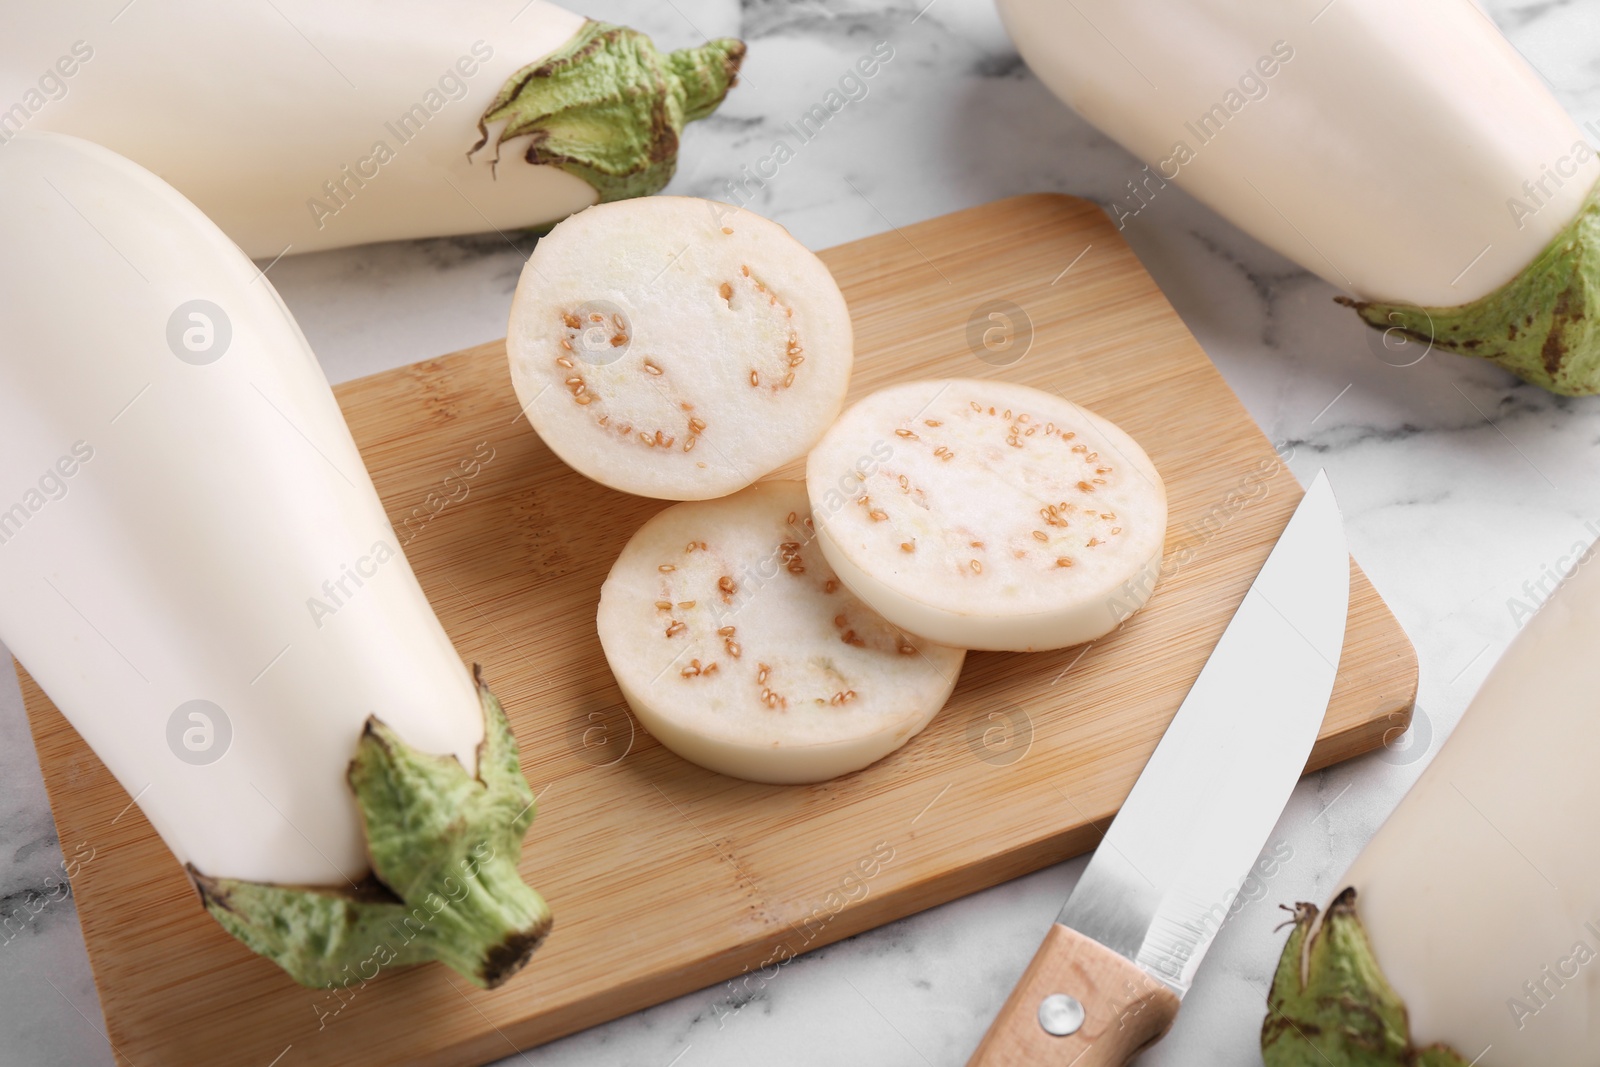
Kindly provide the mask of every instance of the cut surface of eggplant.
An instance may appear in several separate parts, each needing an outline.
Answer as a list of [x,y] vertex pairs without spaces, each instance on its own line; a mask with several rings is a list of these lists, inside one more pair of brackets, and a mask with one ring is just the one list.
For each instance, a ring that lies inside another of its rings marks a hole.
[[807,485],[821,548],[846,585],[892,623],[932,641],[973,649],[1028,651],[1064,647],[1099,638],[1143,606],[1155,586],[1167,521],[1166,491],[1160,476],[1140,446],[1117,426],[1056,394],[1006,382],[948,379],[906,383],[880,390],[849,408],[808,458]]
[[512,378],[523,412],[551,450],[580,473],[618,490],[663,499],[707,499],[732,493],[805,453],[839,413],[853,363],[852,330],[844,299],[825,265],[777,224],[727,205],[684,197],[651,197],[594,206],[561,223],[537,245],[523,272],[512,307],[507,344]]
[[605,655],[628,703],[654,737],[687,760],[735,777],[774,783],[817,782],[864,767],[900,747],[924,727],[948,699],[966,653],[907,636],[856,598],[839,582],[816,545],[802,482],[772,480],[716,501],[677,504],[654,517],[627,544],[602,589],[597,625]]

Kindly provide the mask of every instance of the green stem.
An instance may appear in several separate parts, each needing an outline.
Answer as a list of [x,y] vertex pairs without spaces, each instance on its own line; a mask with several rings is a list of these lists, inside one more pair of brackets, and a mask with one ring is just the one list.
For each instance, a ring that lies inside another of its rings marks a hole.
[[1468,1067],[1466,1059],[1442,1044],[1419,1049],[1411,1045],[1406,1007],[1381,971],[1355,907],[1356,891],[1348,887],[1337,897],[1319,923],[1317,906],[1302,902],[1294,908],[1293,930],[1283,951],[1268,996],[1268,1013],[1262,1027],[1261,1045],[1265,1067]]
[[543,899],[523,881],[518,870],[522,839],[535,814],[533,794],[520,769],[516,742],[500,704],[478,675],[477,684],[486,727],[474,778],[453,757],[436,757],[415,751],[377,718],[369,718],[348,773],[366,834],[372,875],[354,887],[284,886],[210,877],[189,868],[206,908],[226,930],[256,952],[270,958],[304,986],[325,987],[368,981],[384,969],[437,959],[481,986],[492,989],[519,971],[550,930],[551,915]]
[[738,39],[722,38],[662,56],[648,36],[628,28],[590,20],[562,48],[517,71],[507,80],[478,123],[480,137],[468,156],[489,146],[497,163],[501,144],[523,136],[531,137],[525,156],[529,164],[555,166],[583,179],[595,188],[601,202],[652,194],[665,187],[674,173],[683,126],[712,114],[735,82],[746,48]]
[[442,908],[434,920],[438,928],[426,931],[429,955],[488,989],[499,985],[522,968],[550,930],[551,915],[544,901],[522,881],[515,864],[498,857],[480,866],[475,877],[458,879],[458,897],[435,900]]
[[1429,307],[1335,298],[1353,309],[1370,325],[1385,332],[1396,331],[1406,337],[1446,351],[1492,360],[1529,382],[1562,395],[1600,394],[1600,187],[1596,185],[1575,217],[1517,277],[1478,301],[1455,307]]

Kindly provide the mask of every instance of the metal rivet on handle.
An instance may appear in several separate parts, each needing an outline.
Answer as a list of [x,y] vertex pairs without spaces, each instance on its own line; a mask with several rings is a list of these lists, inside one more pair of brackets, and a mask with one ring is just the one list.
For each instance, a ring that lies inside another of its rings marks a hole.
[[1069,994],[1057,993],[1046,997],[1039,1003],[1038,1018],[1041,1027],[1048,1033],[1055,1036],[1068,1036],[1079,1030],[1085,1020],[1085,1011],[1081,1003]]

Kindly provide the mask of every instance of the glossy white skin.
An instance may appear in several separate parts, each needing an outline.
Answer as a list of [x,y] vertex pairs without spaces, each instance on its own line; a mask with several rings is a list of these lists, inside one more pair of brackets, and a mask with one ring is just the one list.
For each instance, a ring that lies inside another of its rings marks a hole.
[[848,308],[828,268],[781,226],[747,211],[696,198],[654,196],[599,205],[572,216],[541,239],[522,272],[509,319],[507,346],[512,380],[525,415],[552,451],[579,472],[607,486],[635,494],[674,500],[710,499],[734,492],[805,454],[840,413],[853,365],[853,337]]
[[[196,208],[150,173],[101,148],[65,136],[28,134],[0,150],[0,383],[0,513],[21,502],[76,441],[85,442],[93,456],[0,543],[0,636],[141,807],[176,856],[209,875],[278,883],[341,885],[367,870],[363,836],[345,772],[368,714],[379,715],[412,745],[474,765],[483,722],[472,682],[401,553],[377,564],[374,545],[400,547],[321,369],[271,284]],[[168,319],[176,307],[198,297],[222,306],[233,327],[230,346],[207,366],[183,362],[167,346]],[[213,701],[232,724],[232,743],[215,763],[191,766],[168,747],[167,728],[175,709],[193,699]],[[372,572],[333,600],[322,587],[348,568]],[[313,596],[336,610],[313,617]]]
[[[1484,1063],[1586,1067],[1600,1061],[1600,848],[1600,795],[1594,768],[1600,737],[1595,695],[1600,691],[1600,567],[1590,556],[1523,629],[1490,674],[1441,751],[1358,858],[1341,884],[1358,888],[1358,910],[1389,980],[1408,1006],[1415,1043],[1448,1042],[1469,1059],[1494,1045]],[[1524,991],[1524,982],[1546,982],[1544,967],[1567,978],[1547,984],[1544,1005]],[[1520,1028],[1507,1002],[1512,997],[1537,1010]],[[1580,967],[1571,957],[1580,941],[1595,955]],[[1568,561],[1585,551],[1579,544]]]
[[[549,223],[596,201],[591,185],[554,167],[529,167],[522,158],[527,139],[503,145],[497,174],[491,172],[487,155],[466,159],[479,136],[476,123],[510,74],[566,43],[583,24],[582,17],[544,2],[482,0],[448,6],[416,0],[289,0],[239,4],[186,0],[131,5],[111,22],[105,4],[68,0],[10,10],[0,48],[0,108],[12,105],[80,39],[94,52],[65,82],[66,95],[43,104],[25,128],[70,133],[102,144],[159,174],[203,210],[252,257],[263,258],[374,241],[504,230]],[[492,55],[438,97],[439,107],[408,142],[389,129],[440,80],[479,40]],[[395,153],[387,164],[359,166],[380,140]],[[315,197],[338,213],[319,222],[307,203]],[[345,182],[343,207],[323,189],[327,181]],[[346,164],[363,184],[345,177]]]
[[[1171,192],[1159,187],[1164,176],[1272,248],[1358,297],[1428,306],[1455,306],[1477,299],[1510,280],[1569,222],[1600,174],[1600,160],[1571,156],[1582,134],[1533,72],[1472,0],[1342,0],[1329,6],[1209,0],[1172,4],[1156,0],[999,0],[1003,19],[1029,66],[1053,92],[1152,168],[1127,175],[1152,203]],[[1244,102],[1207,144],[1188,129],[1248,73],[1254,73],[1267,95]],[[1506,201],[1527,196],[1522,186],[1558,166],[1571,173],[1547,181],[1544,205],[1519,225]],[[1267,80],[1254,67],[1280,41],[1293,53]],[[1137,209],[1141,201],[1127,189],[1113,216]],[[1169,162],[1180,140],[1196,154],[1188,163]]]
[[[897,626],[933,641],[972,649],[1030,651],[1065,647],[1102,637],[1143,606],[1156,585],[1167,520],[1166,492],[1159,474],[1139,445],[1118,427],[1056,394],[1006,382],[947,379],[904,383],[875,392],[849,408],[807,458],[807,487],[824,554],[849,588]],[[1067,502],[1050,523],[1041,512]]]
[[[771,481],[719,500],[679,504],[656,515],[629,541],[602,588],[596,626],[608,661],[628,704],[653,736],[684,758],[718,772],[754,781],[783,784],[821,781],[865,767],[902,746],[925,726],[950,697],[966,652],[905,637],[841,586],[811,539],[804,486],[799,481]],[[719,583],[724,576],[734,581],[731,594],[724,596]],[[780,552],[785,541],[797,546],[790,558]],[[769,705],[761,697],[767,689],[776,694]]]

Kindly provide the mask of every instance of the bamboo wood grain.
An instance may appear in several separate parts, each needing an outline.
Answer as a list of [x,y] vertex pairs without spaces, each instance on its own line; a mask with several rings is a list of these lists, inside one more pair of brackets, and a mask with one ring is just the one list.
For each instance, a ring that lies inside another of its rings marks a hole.
[[[1130,961],[1076,931],[1057,923],[1050,928],[1033,960],[1000,1011],[967,1067],[1123,1067],[1170,1029],[1181,1003],[1173,991]],[[1082,1023],[1074,1032],[1058,1036],[1043,1029],[1039,1014],[1040,1003],[1055,993],[1073,997],[1083,1009]]]
[[[110,1037],[123,1062],[139,1065],[341,1065],[482,1063],[696,989],[707,1014],[723,1016],[776,980],[792,956],[1089,850],[1118,808],[1302,493],[1297,484],[1104,215],[1088,202],[1043,194],[1001,201],[823,252],[850,302],[858,352],[854,397],[895,380],[934,375],[995,376],[1060,391],[1120,423],[1147,448],[1170,488],[1171,523],[1161,583],[1147,609],[1112,636],[1086,647],[1032,655],[973,653],[943,713],[904,749],[856,775],[810,787],[765,787],[717,776],[678,759],[634,725],[606,668],[592,627],[600,583],[628,536],[663,504],[601,489],[559,463],[520,418],[499,342],[344,384],[336,391],[414,569],[464,659],[483,664],[511,719],[540,807],[522,869],[553,905],[556,928],[525,973],[497,992],[480,992],[436,965],[386,974],[332,993],[304,990],[232,940],[201,910],[182,872],[124,791],[24,673],[23,691],[64,851],[87,856],[72,883]],[[1350,620],[1338,680],[1310,769],[1372,749],[1407,725],[1416,688],[1416,656],[1395,621],[1353,563]],[[974,312],[993,299],[1019,305],[1032,323],[1025,355],[1004,367],[980,361],[968,339]],[[477,457],[479,470],[461,493],[460,462]]]

